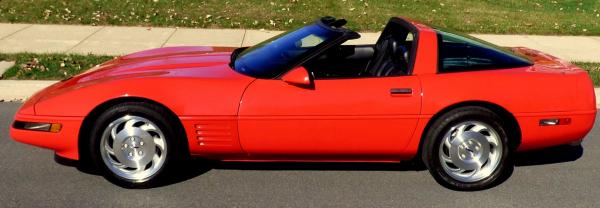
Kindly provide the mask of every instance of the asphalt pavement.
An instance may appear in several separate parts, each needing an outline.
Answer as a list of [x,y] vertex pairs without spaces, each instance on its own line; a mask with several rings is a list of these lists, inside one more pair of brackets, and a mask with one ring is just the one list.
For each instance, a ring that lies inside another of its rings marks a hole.
[[9,137],[8,128],[20,103],[0,103],[0,207],[191,207],[596,207],[600,206],[600,141],[600,130],[597,125],[588,136],[581,147],[561,147],[517,155],[517,166],[509,179],[495,188],[477,192],[458,192],[449,190],[437,184],[427,171],[401,164],[331,163],[222,163],[198,161],[190,163],[172,183],[158,188],[139,190],[128,190],[112,184],[99,175],[82,171],[74,167],[59,164],[54,161],[52,151],[17,143]]

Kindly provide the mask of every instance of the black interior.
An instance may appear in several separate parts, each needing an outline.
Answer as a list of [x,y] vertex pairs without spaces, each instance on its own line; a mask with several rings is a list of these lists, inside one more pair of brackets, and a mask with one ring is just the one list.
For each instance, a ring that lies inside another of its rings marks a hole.
[[408,52],[407,47],[411,46],[405,43],[406,41],[397,36],[389,34],[380,39],[375,47],[375,53],[367,65],[365,72],[364,70],[364,75],[376,77],[391,76],[404,75],[408,74]]
[[409,61],[412,56],[412,52],[413,42],[411,38],[408,38],[410,33],[409,29],[394,21],[390,21],[384,30],[381,36],[375,45],[341,45],[331,48],[320,56],[306,62],[303,66],[314,74],[316,79],[348,78],[365,77],[379,77],[409,75]]
[[324,54],[308,62],[303,66],[314,73],[315,78],[334,78],[353,77],[357,77],[365,70],[367,65],[372,58],[374,53],[374,45],[340,45],[342,46],[335,47],[331,49]]

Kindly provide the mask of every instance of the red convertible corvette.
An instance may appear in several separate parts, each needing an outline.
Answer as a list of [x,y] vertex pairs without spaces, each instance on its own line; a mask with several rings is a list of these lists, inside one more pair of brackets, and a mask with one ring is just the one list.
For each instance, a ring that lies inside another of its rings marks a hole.
[[431,27],[403,18],[391,18],[375,45],[342,45],[347,40],[359,38],[359,34],[344,27],[346,20],[324,17],[311,24],[280,35],[249,48],[186,47],[160,48],[122,56],[76,76],[53,85],[32,96],[20,109],[10,130],[12,137],[17,141],[54,150],[58,156],[94,165],[111,181],[131,188],[153,186],[166,177],[167,172],[173,170],[174,162],[191,156],[224,161],[310,161],[343,162],[397,162],[415,159],[424,163],[438,183],[455,190],[474,190],[488,188],[500,182],[502,176],[513,166],[511,158],[515,152],[578,142],[589,132],[595,122],[596,106],[592,82],[586,72],[571,64],[535,50],[524,48],[501,48],[474,38]]

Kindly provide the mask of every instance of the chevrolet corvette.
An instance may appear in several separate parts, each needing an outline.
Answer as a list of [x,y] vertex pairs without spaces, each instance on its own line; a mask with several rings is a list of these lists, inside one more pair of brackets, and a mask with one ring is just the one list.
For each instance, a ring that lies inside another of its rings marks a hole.
[[199,46],[157,48],[119,57],[95,67],[81,74],[59,82],[33,95],[19,109],[10,128],[11,135],[16,141],[54,150],[56,156],[96,167],[110,182],[130,188],[152,187],[164,180],[179,162],[192,157],[223,161],[270,162],[385,162],[416,161],[424,165],[439,184],[454,190],[480,190],[499,184],[513,166],[513,155],[518,152],[580,142],[590,130],[595,122],[596,106],[592,82],[585,71],[567,62],[536,50],[521,47],[503,48],[469,36],[430,26],[402,17],[391,18],[374,45],[348,45],[346,41],[359,38],[361,34],[344,27],[347,20],[325,17],[303,27],[284,33],[251,47],[234,48]]

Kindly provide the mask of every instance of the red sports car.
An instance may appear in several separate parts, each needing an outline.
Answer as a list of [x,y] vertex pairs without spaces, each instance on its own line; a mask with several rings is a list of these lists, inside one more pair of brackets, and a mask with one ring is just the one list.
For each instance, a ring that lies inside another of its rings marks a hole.
[[471,37],[428,26],[405,18],[391,18],[375,45],[342,45],[347,40],[359,38],[359,34],[344,27],[346,20],[324,17],[311,24],[275,37],[250,48],[186,47],[161,48],[122,56],[76,76],[53,85],[32,96],[20,109],[10,130],[12,137],[17,141],[54,150],[58,156],[94,165],[111,181],[127,187],[146,187],[156,185],[172,170],[176,161],[194,157],[225,161],[314,161],[337,162],[395,162],[411,160],[422,161],[441,185],[458,190],[476,190],[494,186],[513,166],[511,158],[515,152],[578,142],[589,132],[595,122],[596,106],[592,82],[586,72],[569,63],[549,55],[527,48],[502,48]]

